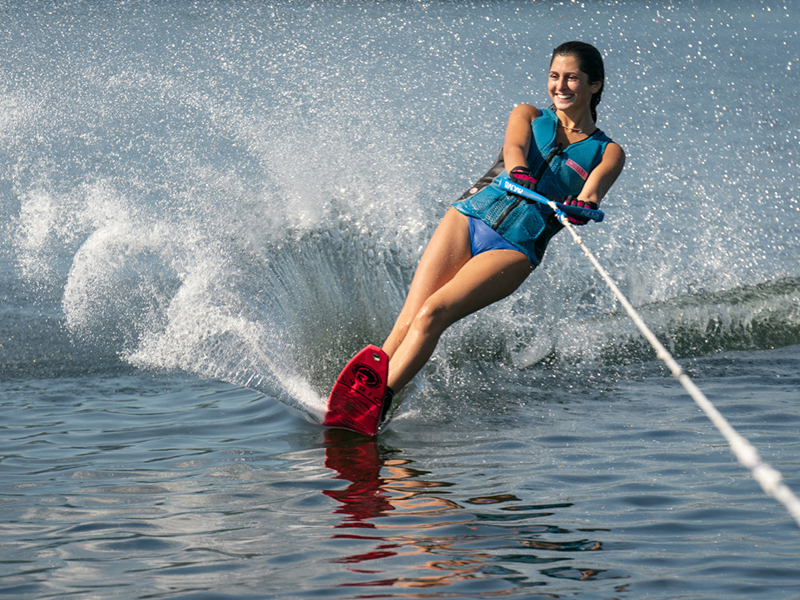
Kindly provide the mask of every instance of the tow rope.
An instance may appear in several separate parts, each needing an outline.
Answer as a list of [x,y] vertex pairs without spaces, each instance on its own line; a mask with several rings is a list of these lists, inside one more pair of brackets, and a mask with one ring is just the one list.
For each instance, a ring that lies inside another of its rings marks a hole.
[[656,352],[657,357],[667,365],[674,378],[678,380],[692,398],[725,438],[741,465],[748,469],[765,493],[784,505],[796,522],[800,527],[800,501],[784,482],[781,473],[762,460],[757,450],[749,441],[736,431],[699,388],[695,384],[651,331],[639,314],[634,308],[577,233],[565,214],[553,201],[547,203],[553,209],[561,222],[614,294],[634,323]]

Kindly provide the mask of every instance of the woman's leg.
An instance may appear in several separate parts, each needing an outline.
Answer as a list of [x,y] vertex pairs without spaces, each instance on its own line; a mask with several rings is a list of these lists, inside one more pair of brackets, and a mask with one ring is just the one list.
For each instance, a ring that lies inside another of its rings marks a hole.
[[451,207],[445,215],[427,245],[414,276],[404,305],[391,332],[384,343],[383,349],[391,359],[402,342],[414,317],[428,298],[455,276],[458,272],[472,257],[469,235],[469,225],[467,217]]
[[389,365],[388,385],[396,392],[406,385],[425,364],[432,354],[441,335],[452,323],[511,294],[524,281],[534,268],[523,253],[512,250],[494,250],[482,253],[466,262],[451,279],[436,289],[423,301],[406,327],[402,340],[393,351]]

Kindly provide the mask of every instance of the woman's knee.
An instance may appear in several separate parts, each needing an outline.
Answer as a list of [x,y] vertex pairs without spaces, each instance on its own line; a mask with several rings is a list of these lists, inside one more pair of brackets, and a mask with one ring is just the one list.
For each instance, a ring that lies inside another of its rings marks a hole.
[[440,335],[453,321],[448,307],[438,302],[434,298],[429,298],[423,305],[417,313],[412,323],[412,327],[424,335]]

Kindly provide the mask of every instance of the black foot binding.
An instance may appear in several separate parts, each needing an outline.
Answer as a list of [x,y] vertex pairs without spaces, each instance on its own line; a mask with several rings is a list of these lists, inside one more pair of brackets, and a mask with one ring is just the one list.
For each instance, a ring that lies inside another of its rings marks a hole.
[[391,388],[387,386],[386,389],[382,404],[380,419],[381,424],[385,421],[388,414],[392,406],[394,396],[394,392]]

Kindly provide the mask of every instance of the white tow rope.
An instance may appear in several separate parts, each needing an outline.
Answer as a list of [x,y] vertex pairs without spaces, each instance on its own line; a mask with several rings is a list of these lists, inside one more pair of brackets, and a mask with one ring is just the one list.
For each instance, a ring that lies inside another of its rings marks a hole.
[[783,483],[781,473],[763,461],[755,447],[736,431],[705,395],[685,373],[672,356],[651,331],[641,317],[588,248],[565,216],[552,201],[549,204],[557,214],[575,241],[618,299],[620,303],[644,336],[655,350],[657,357],[665,363],[673,375],[727,440],[732,451],[742,465],[748,469],[753,477],[767,494],[785,506],[800,527],[800,502],[789,487]]

